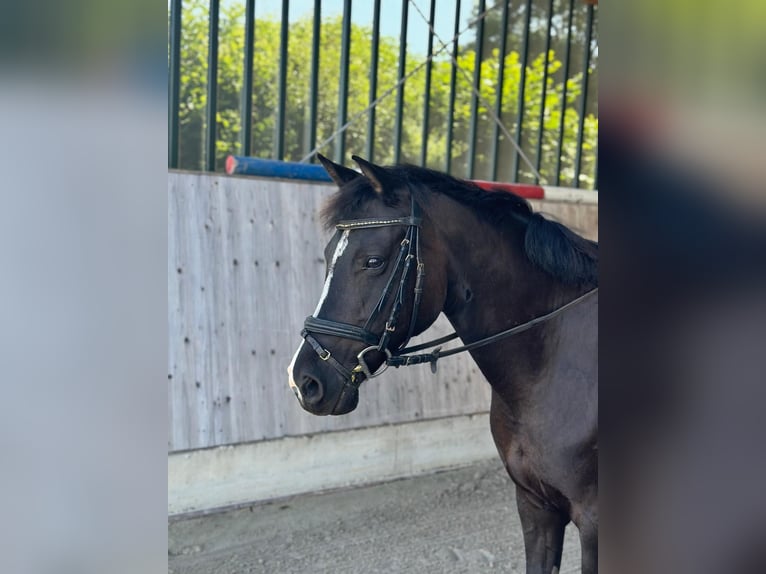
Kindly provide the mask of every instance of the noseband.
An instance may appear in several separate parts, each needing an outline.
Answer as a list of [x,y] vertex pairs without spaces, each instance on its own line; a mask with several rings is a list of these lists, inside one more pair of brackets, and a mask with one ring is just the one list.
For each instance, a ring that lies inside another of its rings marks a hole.
[[[341,374],[345,382],[344,393],[347,386],[357,388],[365,379],[379,376],[390,366],[399,367],[430,362],[432,372],[436,372],[436,363],[440,358],[471,350],[493,343],[529,329],[551,319],[588,298],[598,291],[596,287],[548,313],[534,318],[526,322],[468,344],[442,352],[439,345],[458,338],[457,333],[411,347],[406,347],[414,332],[423,290],[424,265],[420,256],[419,232],[422,222],[420,208],[412,197],[411,202],[411,214],[407,217],[387,219],[374,218],[342,221],[335,226],[339,230],[353,230],[406,225],[407,229],[391,274],[377,303],[363,327],[310,316],[306,318],[301,335],[323,361],[327,362]],[[323,334],[362,342],[367,345],[357,356],[358,363],[351,371],[334,358],[331,353],[318,342],[313,334]],[[406,283],[412,268],[413,260],[416,264],[416,276],[413,309],[406,337],[393,353],[388,347],[390,337],[396,331],[398,318],[404,301]],[[374,320],[382,313],[395,288],[395,293],[392,307],[382,333],[377,335],[369,329]],[[385,353],[386,357],[383,368],[375,372],[370,371],[364,356],[373,350]],[[432,348],[431,352],[419,354],[413,352]],[[398,285],[395,280],[399,274]]]
[[[411,201],[411,214],[407,217],[386,219],[376,218],[341,221],[335,226],[339,230],[354,230],[398,226],[403,226],[407,228],[391,273],[380,297],[363,327],[311,316],[307,317],[301,335],[314,350],[322,360],[327,362],[343,376],[346,382],[357,388],[365,378],[373,378],[383,373],[389,365],[393,356],[388,347],[391,335],[398,329],[398,319],[404,302],[407,280],[415,262],[416,274],[413,309],[406,338],[396,351],[404,348],[411,338],[414,331],[423,289],[424,265],[420,257],[419,231],[422,221],[419,207],[413,197]],[[324,348],[313,335],[322,334],[359,341],[368,345],[357,356],[358,365],[349,370],[333,357],[330,351]],[[384,368],[373,373],[365,361],[365,355],[372,350],[385,353],[387,358]],[[384,328],[381,334],[373,333],[370,329],[371,325],[382,313],[393,292],[393,304]],[[400,276],[397,284],[396,277]]]

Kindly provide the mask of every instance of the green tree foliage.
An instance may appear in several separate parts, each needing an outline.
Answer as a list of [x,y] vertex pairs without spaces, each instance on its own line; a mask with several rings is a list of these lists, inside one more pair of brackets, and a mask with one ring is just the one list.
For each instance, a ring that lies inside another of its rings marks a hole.
[[[338,129],[341,17],[324,18],[321,25],[317,141],[309,142],[312,18],[307,18],[292,23],[289,30],[285,138],[285,160],[297,161]],[[203,163],[207,70],[207,3],[203,0],[184,1],[181,60],[180,129],[179,155],[181,169],[201,169]],[[555,183],[557,157],[561,153],[562,185],[572,185],[580,120],[576,104],[582,92],[582,74],[575,75],[565,80],[559,72],[562,63],[553,49],[547,55],[548,68],[543,118],[541,172],[544,183]],[[221,11],[218,73],[217,168],[222,169],[225,155],[241,153],[241,95],[243,86],[244,10],[241,4],[225,4]],[[255,28],[252,139],[252,156],[273,158],[278,100],[280,23],[271,19],[258,19]],[[480,93],[492,107],[502,94],[502,121],[515,138],[522,62],[518,50],[510,49],[504,60],[505,77],[501,89],[498,85],[499,58],[498,47],[486,44],[481,69]],[[440,170],[446,166],[446,147],[452,63],[446,51],[434,59],[431,74],[430,109],[426,165]],[[455,99],[453,124],[452,171],[457,176],[466,176],[475,52],[470,43],[461,47]],[[349,120],[369,107],[369,74],[371,59],[371,27],[352,25],[348,101]],[[401,162],[420,163],[425,90],[425,67],[405,81]],[[521,143],[526,154],[535,162],[540,122],[546,53],[538,53],[527,65]],[[383,164],[394,161],[395,92],[378,103],[375,114],[374,160]],[[478,107],[477,178],[490,178],[494,124],[484,104]],[[378,97],[397,83],[399,38],[381,37],[379,50]],[[584,122],[581,187],[593,187],[598,119],[589,113]],[[347,163],[352,153],[364,154],[367,138],[367,114],[360,116],[346,131]],[[511,182],[514,146],[500,132],[498,180]],[[407,73],[425,61],[423,55],[407,55]],[[521,161],[519,177],[523,182],[534,179],[531,170]],[[563,113],[564,143],[559,151],[559,133]],[[332,156],[332,142],[319,151]],[[566,102],[563,102],[564,80],[567,84]]]

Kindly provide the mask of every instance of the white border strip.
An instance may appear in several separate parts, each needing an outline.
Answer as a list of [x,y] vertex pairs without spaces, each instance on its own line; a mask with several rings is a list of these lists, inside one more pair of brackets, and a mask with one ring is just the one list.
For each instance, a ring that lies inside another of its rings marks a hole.
[[594,190],[587,190],[581,189],[550,186],[542,186],[544,191],[544,198],[540,201],[551,201],[590,204],[598,204],[598,192]]
[[168,458],[168,514],[173,515],[208,510],[310,492],[390,480],[466,465],[498,456],[490,434],[488,414],[477,414],[362,429],[317,434],[172,454]]

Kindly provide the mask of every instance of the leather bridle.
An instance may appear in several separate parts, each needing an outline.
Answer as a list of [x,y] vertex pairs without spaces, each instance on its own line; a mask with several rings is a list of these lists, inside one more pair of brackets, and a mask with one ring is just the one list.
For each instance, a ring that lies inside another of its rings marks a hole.
[[[398,218],[375,218],[341,221],[335,226],[339,230],[354,230],[405,225],[407,229],[391,273],[380,297],[363,327],[312,316],[307,317],[301,335],[323,361],[328,362],[344,379],[346,387],[358,388],[365,379],[379,376],[390,366],[399,367],[430,362],[432,372],[436,372],[436,363],[440,358],[475,349],[498,341],[527,330],[556,316],[586,299],[598,291],[596,287],[550,312],[495,334],[462,346],[442,352],[440,345],[459,337],[455,333],[424,343],[410,347],[406,347],[414,332],[423,290],[425,267],[420,255],[419,233],[422,223],[420,208],[412,196],[410,216]],[[359,341],[367,345],[357,356],[358,364],[350,370],[333,357],[331,352],[319,343],[313,334],[324,334],[346,339]],[[398,319],[404,302],[407,280],[415,262],[416,268],[413,308],[406,338],[393,352],[388,347],[391,335],[396,331]],[[370,331],[370,327],[383,311],[392,292],[395,298],[383,331],[380,335]],[[365,355],[373,350],[385,353],[384,368],[372,373],[365,360]],[[433,348],[429,353],[416,354],[412,353]]]
[[[413,309],[406,337],[399,349],[405,346],[411,338],[414,331],[423,289],[424,265],[420,256],[419,233],[422,221],[418,205],[412,197],[410,216],[398,218],[375,218],[341,221],[335,226],[339,230],[354,230],[398,226],[406,226],[407,228],[389,278],[377,303],[371,312],[363,327],[311,316],[307,317],[301,335],[314,350],[322,360],[327,362],[339,372],[347,383],[357,388],[365,378],[372,378],[380,375],[385,371],[394,355],[388,347],[392,334],[396,331],[398,320],[404,301],[407,281],[415,263],[416,274]],[[323,347],[313,335],[322,334],[358,341],[369,345],[356,355],[358,363],[353,369],[349,370],[332,356],[331,352]],[[387,358],[383,369],[373,373],[369,368],[365,360],[365,355],[373,350],[385,353]],[[394,300],[382,333],[378,334],[371,332],[370,327],[384,310],[393,292]]]

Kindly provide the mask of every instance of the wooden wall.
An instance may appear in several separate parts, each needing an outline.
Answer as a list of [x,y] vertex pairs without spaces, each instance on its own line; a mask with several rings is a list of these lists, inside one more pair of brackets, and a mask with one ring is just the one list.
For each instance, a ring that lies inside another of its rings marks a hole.
[[[323,248],[329,236],[318,223],[317,211],[334,186],[196,173],[172,172],[168,173],[168,264],[169,362],[168,367],[169,451],[177,451],[319,432],[487,411],[490,389],[467,354],[442,361],[435,377],[426,365],[391,371],[384,376],[361,386],[359,408],[344,417],[316,417],[302,410],[287,384],[286,368],[301,341],[299,335],[305,316],[312,312],[321,291],[324,275]],[[595,238],[597,231],[597,206],[546,203],[542,210]],[[442,317],[428,337],[448,333],[449,325]]]

